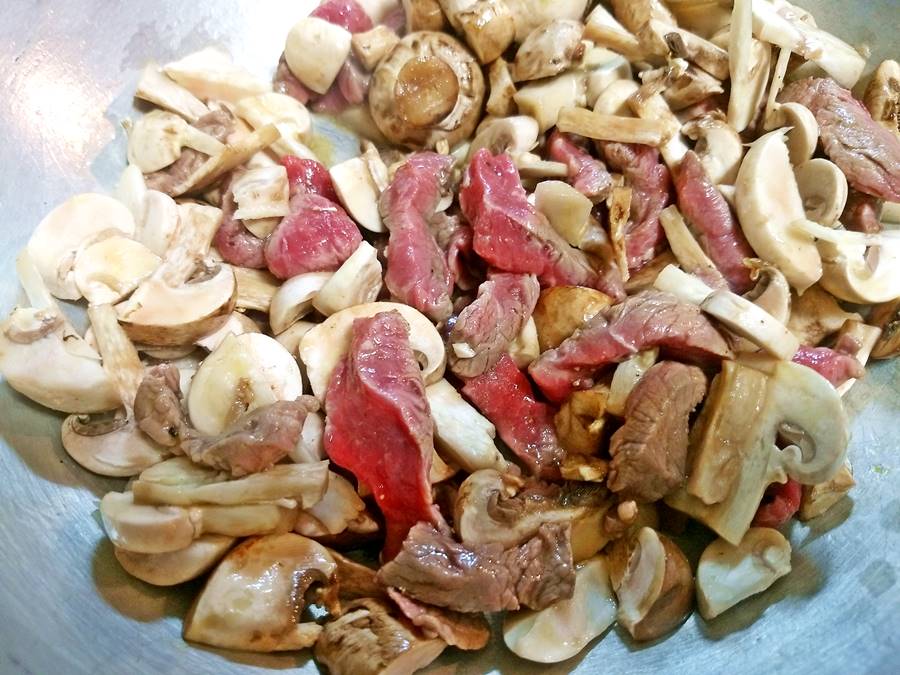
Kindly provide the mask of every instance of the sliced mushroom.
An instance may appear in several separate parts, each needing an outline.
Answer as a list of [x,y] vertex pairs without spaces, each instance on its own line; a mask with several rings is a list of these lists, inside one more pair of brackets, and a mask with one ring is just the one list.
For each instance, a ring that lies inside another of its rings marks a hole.
[[569,68],[585,49],[581,41],[585,26],[578,21],[557,19],[536,29],[529,34],[519,47],[512,68],[512,74],[515,81],[535,80],[554,76]]
[[150,62],[143,68],[135,93],[135,97],[143,100],[175,113],[192,123],[209,113],[209,109],[189,91],[176,83],[161,71],[159,65],[154,62]]
[[375,302],[381,290],[383,283],[381,266],[376,249],[364,240],[357,249],[325,283],[312,300],[313,307],[326,317],[354,306]]
[[274,337],[276,340],[295,357],[299,357],[299,346],[302,339],[308,332],[318,324],[308,321],[297,321],[284,331]]
[[346,353],[349,343],[352,324],[355,319],[373,316],[378,313],[397,310],[410,326],[410,345],[419,358],[426,386],[442,379],[446,363],[445,346],[435,326],[423,315],[407,305],[388,302],[374,302],[348,308],[333,315],[307,333],[300,343],[300,356],[307,369],[307,373],[313,393],[320,401],[324,401],[333,370]]
[[798,516],[800,520],[807,521],[823,515],[846,496],[852,488],[856,485],[849,462],[846,462],[830,480],[811,486],[804,486]]
[[243,98],[235,107],[235,113],[254,129],[258,130],[270,125],[276,126],[281,136],[271,144],[271,150],[280,157],[292,155],[308,159],[317,159],[316,154],[305,144],[312,130],[312,119],[305,106],[294,98],[280,93],[269,92],[255,96]]
[[133,124],[128,134],[128,161],[139,168],[146,174],[162,170],[175,162],[181,155],[182,148],[189,147],[208,155],[213,155],[221,152],[224,146],[214,137],[191,126],[182,117],[165,111],[154,110],[144,115]]
[[510,344],[507,350],[516,365],[520,369],[525,370],[534,361],[539,357],[541,353],[536,326],[534,319],[530,317],[520,332]]
[[314,651],[316,660],[327,667],[331,675],[368,675],[413,673],[428,666],[438,657],[447,645],[442,639],[423,637],[410,623],[391,616],[389,606],[383,601],[370,598],[364,598],[349,603],[340,617],[325,624]]
[[335,190],[342,204],[352,218],[363,227],[372,232],[386,232],[386,227],[382,221],[378,206],[378,202],[381,191],[372,175],[369,163],[362,157],[355,157],[332,166],[329,170]]
[[594,105],[594,112],[603,115],[610,115],[626,117],[634,116],[628,101],[639,91],[639,85],[630,79],[622,79],[614,82],[607,86],[597,99]]
[[284,55],[290,71],[306,86],[318,94],[323,94],[328,91],[350,53],[351,45],[351,33],[340,26],[317,17],[308,16],[297,22],[291,29],[287,37]]
[[269,322],[274,334],[278,336],[313,309],[313,300],[333,274],[328,272],[321,273],[307,273],[293,277],[282,284],[272,298],[269,309]]
[[634,639],[643,641],[656,639],[670,632],[683,622],[690,613],[693,604],[694,582],[689,563],[677,545],[651,528],[643,527],[632,539],[616,541],[610,560],[610,571],[612,583],[618,598],[618,621],[631,635]]
[[537,120],[542,133],[556,125],[558,120],[561,109],[586,104],[586,83],[584,73],[570,71],[547,80],[530,83],[517,91],[513,98],[518,108],[519,113],[527,115]]
[[[702,426],[696,431],[687,491],[681,487],[665,498],[667,504],[701,521],[730,543],[739,544],[750,525],[767,486],[775,482],[785,482],[789,477],[803,484],[821,483],[832,478],[844,462],[848,440],[848,421],[838,393],[827,380],[806,366],[783,361],[773,363],[757,362],[767,372],[726,360],[701,414]],[[800,443],[779,450],[775,439],[784,427],[801,438]],[[710,493],[698,489],[702,485],[722,486]]]
[[606,411],[613,415],[623,417],[625,413],[625,406],[628,396],[643,376],[657,361],[660,352],[656,347],[638,353],[618,365],[615,370],[610,385],[609,395],[607,400]]
[[351,523],[360,518],[367,507],[348,480],[337,474],[329,472],[327,488],[319,501],[312,506],[300,512],[294,531],[307,537],[319,537],[339,534],[345,531]]
[[533,118],[523,115],[509,117],[491,118],[485,120],[479,127],[469,146],[468,157],[472,157],[479,149],[487,148],[494,154],[507,153],[515,160],[536,147],[540,131],[537,121]]
[[318,462],[327,458],[324,446],[324,433],[325,425],[324,416],[320,413],[310,413],[304,420],[300,438],[295,449],[291,451],[290,456],[293,462],[302,463]]
[[289,185],[286,169],[280,165],[256,168],[244,172],[231,183],[231,187],[237,207],[233,217],[242,220],[249,220],[269,218],[281,218],[288,214]]
[[269,313],[271,304],[282,283],[266,270],[251,269],[233,265],[232,269],[235,276],[237,288],[236,307],[242,310],[252,310]]
[[187,405],[192,425],[203,434],[212,435],[219,434],[239,417],[248,412],[280,400],[293,401],[303,393],[301,375],[295,358],[280,344],[272,338],[258,333],[247,333],[238,336],[228,335],[220,346],[204,360],[193,379]]
[[715,540],[703,552],[697,569],[697,597],[699,610],[704,619],[713,619],[750,596],[763,592],[777,580],[791,571],[791,544],[775,529],[754,526],[748,530],[738,545],[734,545],[722,539]]
[[659,148],[661,154],[670,171],[677,171],[684,156],[689,150],[681,131],[681,124],[661,94],[657,93],[646,95],[642,86],[640,91],[629,99],[629,104],[641,120],[658,123],[664,131]]
[[621,54],[630,61],[643,61],[647,55],[644,48],[636,36],[618,21],[603,4],[597,4],[585,20],[585,37],[599,46],[605,47]]
[[533,314],[538,333],[539,343],[542,351],[557,347],[585,323],[601,311],[611,306],[612,300],[602,292],[584,287],[570,286],[557,286],[543,291]]
[[206,573],[220,560],[234,544],[236,538],[215,534],[205,534],[196,539],[184,549],[172,552],[151,554],[134,552],[119,548],[114,548],[114,553],[121,566],[130,575],[147,583],[158,586],[172,586],[192,580]]
[[434,147],[439,140],[446,140],[450,147],[470,136],[478,122],[484,95],[484,80],[478,63],[457,40],[446,34],[424,31],[407,35],[374,72],[369,94],[369,109],[381,132],[393,143],[411,147]]
[[807,218],[817,223],[830,227],[835,227],[846,205],[849,190],[846,176],[835,164],[824,158],[813,158],[795,167],[795,175]]
[[272,86],[266,81],[256,77],[234,63],[228,54],[216,48],[209,47],[184,57],[177,61],[166,64],[163,68],[165,74],[201,100],[209,100],[224,101],[235,104],[243,98],[270,91]]
[[554,424],[560,445],[569,453],[561,469],[562,476],[570,481],[578,478],[569,478],[566,473],[582,474],[586,466],[591,472],[598,467],[591,461],[598,450],[606,427],[606,411],[609,394],[609,386],[597,385],[590,389],[573,392],[561,407],[554,417]]
[[792,300],[790,287],[786,279],[779,269],[774,266],[757,259],[745,259],[745,265],[751,268],[751,279],[756,282],[756,286],[743,296],[772,316],[781,323],[787,325],[790,317]]
[[599,556],[583,562],[576,570],[575,584],[572,598],[558,601],[549,607],[538,612],[526,610],[508,614],[503,623],[503,640],[511,651],[522,658],[541,663],[557,663],[573,657],[585,648],[587,644],[604,633],[616,620],[616,599],[610,584],[606,558]]
[[243,542],[228,554],[213,573],[186,617],[183,632],[185,640],[223,648],[260,652],[289,651],[313,646],[323,628],[312,620],[302,621],[312,586],[328,586],[335,583],[336,565],[326,549],[312,540],[289,533],[255,538]]
[[588,46],[585,51],[579,63],[579,67],[587,72],[586,97],[586,103],[588,107],[593,109],[599,96],[613,83],[621,80],[632,81],[632,70],[630,62],[621,54],[602,47],[594,46]]
[[572,246],[580,246],[591,223],[591,212],[593,208],[593,204],[590,199],[567,183],[562,181],[551,180],[539,182],[534,192],[534,204],[536,209],[546,216],[552,227]]
[[[663,146],[673,137],[677,130],[669,121],[655,118],[643,119],[614,115],[606,115],[581,108],[562,108],[558,113],[557,125],[560,131],[571,133],[597,140],[625,143],[634,143],[659,147]],[[659,100],[665,105],[660,96]]]
[[661,0],[613,0],[611,4],[616,16],[628,30],[636,33],[651,20],[657,20],[667,25],[673,26],[677,25],[674,16]]
[[787,128],[787,144],[791,164],[798,167],[812,158],[817,146],[819,138],[819,127],[815,117],[809,109],[799,103],[792,102],[779,105],[774,111],[772,115],[766,122],[765,127],[767,131],[782,128]]
[[822,260],[813,238],[792,226],[794,222],[806,218],[802,200],[790,162],[783,130],[776,130],[763,136],[753,143],[741,165],[736,183],[735,204],[740,223],[747,240],[759,256],[779,268],[794,288],[801,293],[822,277]]
[[455,464],[470,473],[483,469],[495,469],[499,471],[505,471],[508,465],[495,444],[496,428],[472,406],[464,400],[456,388],[446,380],[442,379],[426,387],[426,394],[434,423],[435,442],[437,449]]
[[132,239],[117,235],[103,239],[80,250],[76,256],[73,271],[76,285],[81,294],[92,304],[99,304],[117,302],[130,293],[159,266],[161,259],[147,247]]
[[210,352],[214,351],[225,339],[229,335],[241,335],[247,333],[257,333],[261,332],[259,327],[256,322],[245,314],[235,311],[230,316],[220,328],[197,341],[196,345]]
[[439,0],[401,0],[406,19],[406,33],[421,31],[440,31],[444,29],[446,22]]
[[900,135],[900,64],[893,60],[885,60],[877,68],[865,92],[864,101],[873,118],[896,134]]
[[[860,314],[848,312],[841,307],[832,295],[817,285],[807,290],[803,295],[796,298],[792,301],[790,317],[787,324],[789,329],[795,334],[803,345],[817,346],[827,337],[835,333],[849,320],[861,320]],[[878,326],[879,322],[874,313],[869,319]]]
[[729,77],[729,54],[719,46],[689,31],[681,29],[672,22],[651,17],[637,33],[638,38],[651,54],[665,55],[671,52],[677,57],[692,62],[717,79],[724,80]]
[[520,43],[535,29],[557,19],[580,20],[584,15],[588,4],[587,0],[555,0],[551,3],[544,0],[506,0],[512,12],[515,23],[515,42]]
[[684,125],[683,130],[688,137],[696,141],[694,149],[711,181],[716,184],[734,185],[744,154],[744,145],[740,136],[727,122],[722,116],[712,113]]
[[375,69],[380,61],[390,53],[399,41],[396,32],[380,23],[370,30],[360,33],[353,34],[351,38],[351,46],[353,53],[366,70],[371,71]]
[[114,198],[98,194],[87,193],[77,195],[58,206],[45,216],[32,233],[26,248],[50,292],[56,297],[69,300],[78,300],[81,296],[74,278],[74,262],[78,252],[82,247],[110,234],[118,234],[130,237],[135,233],[135,220],[129,208]]
[[771,62],[771,47],[761,38],[757,40],[753,39],[753,0],[735,0],[728,42],[729,67],[731,86],[728,109],[728,122],[738,133],[742,132],[751,124],[759,109],[765,94]]
[[489,87],[489,95],[486,105],[487,114],[499,117],[503,117],[515,114],[516,110],[514,99],[516,88],[511,75],[509,65],[503,58],[498,58],[490,64],[488,71]]
[[138,231],[142,228],[147,207],[147,196],[148,192],[143,174],[138,167],[129,164],[123,171],[116,185],[114,196],[127,207],[132,214]]
[[673,205],[666,208],[660,213],[659,220],[664,230],[672,252],[682,269],[688,273],[696,275],[714,287],[721,288],[727,287],[727,283],[719,270],[706,254],[688,227],[677,207]]
[[135,238],[158,256],[165,256],[177,235],[181,213],[185,212],[169,195],[155,190],[147,190],[145,195],[143,215]]
[[502,55],[513,41],[515,30],[515,20],[508,4],[505,0],[439,0],[443,12],[455,30],[461,34],[482,64],[490,63]]

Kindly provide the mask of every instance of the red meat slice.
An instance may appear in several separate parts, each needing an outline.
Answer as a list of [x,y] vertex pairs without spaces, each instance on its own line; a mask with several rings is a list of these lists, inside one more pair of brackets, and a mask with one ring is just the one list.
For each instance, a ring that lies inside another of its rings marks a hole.
[[799,509],[802,495],[801,483],[789,478],[785,484],[773,484],[769,486],[761,504],[756,513],[752,522],[752,526],[778,528],[787,523]]
[[558,477],[560,464],[566,454],[559,444],[554,425],[554,411],[550,406],[536,399],[531,385],[526,376],[516,366],[509,354],[503,354],[491,370],[467,382],[462,389],[462,393],[494,424],[500,437],[534,474],[549,478]]
[[594,385],[593,375],[605,366],[622,361],[640,351],[655,347],[659,347],[678,359],[704,363],[731,357],[731,351],[723,337],[696,305],[683,302],[671,294],[648,289],[596,316],[558,347],[547,351],[529,367],[530,373],[542,392],[552,401],[561,402],[575,389],[586,389]]
[[522,274],[536,274],[543,287],[562,285],[577,285],[596,288],[616,298],[622,298],[622,289],[613,287],[599,276],[584,253],[572,247],[552,228],[547,219],[528,203],[527,196],[511,158],[505,154],[493,156],[487,149],[481,149],[473,157],[466,172],[460,191],[459,198],[463,213],[474,229],[474,251],[492,266],[500,270]]
[[659,221],[659,214],[671,201],[671,178],[667,167],[661,162],[659,152],[653,147],[643,145],[608,142],[600,145],[608,165],[624,175],[627,183],[632,189],[631,218],[625,236],[629,270],[636,272],[656,256],[665,242],[665,235]]
[[900,138],[885,127],[874,121],[865,106],[853,97],[850,91],[843,88],[833,80],[825,78],[809,78],[792,83],[785,87],[780,97],[781,102],[797,102],[811,110],[819,125],[821,141],[827,155],[845,174],[851,187],[870,195],[892,202],[900,201]]
[[566,164],[568,169],[568,179],[572,186],[594,202],[601,201],[607,197],[612,187],[612,180],[611,176],[602,163],[576,144],[569,135],[555,130],[548,141],[548,151],[551,160]]
[[835,387],[842,385],[848,380],[863,377],[865,373],[865,369],[856,357],[850,353],[825,347],[808,347],[804,346],[799,349],[793,358],[793,362],[804,365],[811,368],[824,377]]
[[326,0],[311,12],[310,16],[319,18],[339,26],[352,33],[359,33],[373,29],[373,24],[371,19],[359,3],[354,0]]
[[429,222],[430,229],[439,247],[444,251],[447,264],[453,283],[460,286],[464,290],[469,290],[477,286],[478,281],[473,279],[473,272],[466,266],[478,260],[473,261],[473,237],[472,228],[457,215],[449,216],[445,213],[437,213]]
[[675,180],[679,207],[683,215],[693,226],[699,237],[700,245],[725,278],[733,292],[743,294],[753,287],[749,269],[742,262],[747,258],[753,258],[754,254],[728,204],[718,189],[711,181],[696,154],[691,151],[685,155]]
[[263,269],[267,267],[264,253],[265,241],[257,237],[244,226],[242,221],[234,217],[235,205],[232,191],[230,187],[223,197],[222,204],[223,218],[213,242],[225,262],[240,267],[256,269]]
[[421,520],[443,527],[443,520],[433,504],[429,475],[433,452],[433,426],[422,377],[414,354],[409,343],[409,326],[398,312],[392,311],[354,321],[349,352],[335,370],[327,392],[325,446],[331,460],[354,474],[359,481],[371,490],[386,522],[386,539],[382,556],[387,561],[395,556],[412,526]]
[[299,192],[319,195],[335,203],[339,201],[327,168],[317,160],[304,159],[291,155],[287,155],[281,159],[282,165],[286,168],[291,192],[291,196]]
[[855,190],[850,190],[845,207],[840,219],[846,229],[865,233],[874,234],[882,232],[882,225],[879,219],[881,204],[880,199]]
[[290,199],[290,213],[285,216],[266,241],[265,258],[270,272],[280,279],[285,279],[308,272],[337,270],[346,259],[350,257],[363,240],[358,228],[341,207],[320,195],[298,192]]
[[444,254],[429,226],[429,220],[435,217],[435,210],[449,178],[449,171],[453,161],[451,157],[429,152],[413,154],[397,171],[393,180],[380,198],[380,210],[390,234],[387,250],[387,269],[384,282],[394,297],[420,311],[436,321],[446,320],[452,313],[451,293],[453,286],[453,279]]

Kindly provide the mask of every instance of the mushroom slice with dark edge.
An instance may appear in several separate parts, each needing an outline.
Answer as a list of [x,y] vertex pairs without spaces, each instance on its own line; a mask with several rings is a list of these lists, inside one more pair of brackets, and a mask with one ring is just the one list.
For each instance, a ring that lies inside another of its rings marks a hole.
[[122,568],[132,576],[152,585],[161,586],[171,586],[183,583],[200,576],[213,567],[226,553],[236,540],[234,537],[215,534],[203,534],[186,547],[177,551],[162,553],[138,553],[115,547],[114,553]]
[[390,607],[384,602],[369,597],[347,604],[341,617],[324,625],[314,650],[314,655],[319,662],[326,666],[332,675],[401,675],[417,671],[434,661],[447,645],[442,639],[428,639],[421,636],[409,623],[391,615]]
[[478,63],[460,43],[447,34],[427,31],[408,34],[374,72],[369,95],[370,112],[381,132],[393,143],[410,147],[433,147],[440,140],[445,140],[452,146],[471,135],[478,123],[484,95],[484,79]]
[[289,533],[248,539],[228,554],[212,575],[185,620],[183,635],[186,640],[217,647],[258,652],[289,651],[312,647],[322,631],[322,627],[312,621],[303,621],[303,613],[315,597],[310,595],[313,586],[318,585],[327,602],[329,587],[334,583],[336,566],[327,549],[310,539]]

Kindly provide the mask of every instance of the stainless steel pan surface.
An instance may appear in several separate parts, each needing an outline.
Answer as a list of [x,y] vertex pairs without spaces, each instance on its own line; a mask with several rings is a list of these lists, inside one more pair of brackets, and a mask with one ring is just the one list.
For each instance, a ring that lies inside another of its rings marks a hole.
[[[292,22],[308,11],[309,2],[280,0],[251,1],[103,0],[6,0],[0,18],[0,308],[6,313],[20,298],[13,261],[42,215],[73,193],[109,188],[124,165],[125,141],[120,122],[130,114],[139,69],[149,60],[165,61],[212,43],[223,45],[252,70],[271,74]],[[900,397],[900,363],[881,363],[851,392],[847,404],[854,421],[850,455],[859,485],[846,500],[818,521],[792,525],[793,572],[766,592],[709,624],[694,616],[671,637],[653,644],[637,646],[615,630],[570,661],[547,667],[516,659],[496,642],[477,655],[449,651],[430,671],[437,673],[594,673],[900,673]],[[180,637],[181,620],[198,588],[158,589],[129,578],[119,567],[100,525],[97,508],[100,495],[122,483],[88,474],[68,458],[59,443],[60,418],[35,406],[1,383],[0,398],[0,673],[64,674],[241,673],[289,669],[318,672],[308,653],[263,656],[204,649],[186,644]],[[869,45],[875,58],[897,57],[900,0],[837,2],[797,0],[815,13],[818,22],[852,43]]]

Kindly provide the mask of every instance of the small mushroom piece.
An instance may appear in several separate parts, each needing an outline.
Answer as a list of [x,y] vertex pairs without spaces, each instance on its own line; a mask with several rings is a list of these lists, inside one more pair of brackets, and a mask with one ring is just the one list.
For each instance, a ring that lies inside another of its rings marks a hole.
[[509,6],[504,0],[439,0],[445,15],[455,30],[464,37],[468,45],[482,64],[487,64],[492,62],[503,54],[512,42],[515,34],[515,21]]
[[536,209],[547,217],[552,227],[572,246],[580,246],[591,223],[591,213],[593,206],[591,200],[566,182],[553,180],[539,182],[534,193],[534,204]]
[[761,137],[753,143],[741,165],[736,182],[735,204],[738,217],[747,240],[760,257],[779,268],[794,288],[801,294],[822,277],[822,259],[813,237],[792,226],[794,222],[805,218],[803,203],[789,159],[784,130],[776,130]]
[[519,369],[524,370],[534,361],[539,357],[541,352],[537,333],[536,324],[531,316],[527,321],[520,332],[510,344],[507,350],[516,365]]
[[200,118],[209,113],[207,106],[189,91],[176,83],[162,72],[158,64],[150,61],[143,69],[135,93],[135,97],[153,104],[179,115],[192,124]]
[[847,202],[849,188],[846,176],[833,162],[823,158],[813,158],[795,167],[795,175],[804,206],[807,219],[828,227],[836,226]]
[[[802,344],[814,347],[822,343],[825,338],[837,332],[848,320],[861,321],[860,314],[847,312],[839,305],[834,296],[822,289],[818,284],[809,289],[802,295],[792,300],[790,317],[787,323],[788,327],[798,338]],[[878,311],[877,307],[868,320],[877,326],[881,326],[876,316]],[[879,358],[876,354],[877,346],[872,357]]]
[[[564,479],[574,480],[565,475],[568,470],[580,474],[585,466],[592,471],[591,461],[599,448],[606,425],[606,415],[609,393],[609,388],[604,385],[596,385],[590,389],[573,392],[561,407],[554,417],[554,424],[560,444],[569,454],[561,469]],[[568,458],[572,458],[574,462],[568,462]]]
[[875,359],[883,359],[895,357],[900,350],[900,299],[880,304],[874,307],[868,321],[875,326],[881,328],[882,332],[880,337],[873,349],[871,355]]
[[108,234],[119,234],[129,237],[133,236],[136,228],[135,220],[127,206],[112,197],[91,193],[85,193],[74,196],[54,209],[42,219],[33,232],[27,246],[27,250],[51,294],[61,299],[76,300],[82,297],[74,278],[74,262],[80,248]]
[[611,559],[611,578],[619,603],[617,616],[620,624],[637,640],[644,641],[656,639],[670,632],[683,622],[690,613],[693,605],[694,582],[689,563],[677,545],[669,539],[648,527],[643,527],[631,540],[619,540],[614,546],[625,551],[613,552],[611,556],[620,557],[624,565]]
[[[606,115],[581,108],[566,107],[558,111],[557,125],[560,131],[571,133],[597,140],[625,143],[634,143],[659,147],[666,145],[675,136],[680,125],[675,126],[668,120],[653,118],[641,119],[615,115]],[[659,101],[665,104],[660,96]]]
[[530,83],[518,90],[513,97],[520,114],[527,115],[537,120],[541,133],[545,132],[558,123],[560,110],[586,104],[586,78],[583,72],[568,71],[548,80]]
[[286,169],[280,165],[256,168],[245,172],[232,182],[231,187],[237,207],[233,217],[244,220],[285,217],[288,213],[289,186]]
[[99,241],[79,251],[75,259],[74,274],[76,285],[83,296],[92,304],[99,304],[117,302],[134,290],[143,280],[151,275],[160,264],[161,259],[148,248],[139,242],[122,236],[115,235]]
[[396,144],[414,148],[435,146],[438,141],[445,140],[451,147],[471,135],[479,120],[485,89],[483,76],[479,64],[459,42],[445,33],[422,31],[405,36],[387,58],[375,70],[369,92],[369,109],[376,124],[387,139]]
[[144,115],[135,122],[128,133],[128,161],[142,170],[143,173],[148,174],[164,169],[175,162],[181,155],[182,147],[189,147],[208,155],[213,155],[222,151],[224,145],[215,138],[191,126],[182,117],[165,111],[155,110]]
[[791,164],[798,167],[811,159],[815,152],[819,138],[819,127],[815,117],[809,109],[799,103],[789,102],[778,106],[773,112],[771,118],[766,121],[765,127],[767,131],[787,127],[787,144]]
[[514,115],[517,109],[513,98],[517,91],[510,72],[509,64],[501,57],[491,63],[488,70],[489,90],[489,96],[486,103],[486,110],[488,114],[497,117],[503,117]]
[[798,516],[801,521],[807,521],[823,515],[846,496],[852,488],[856,485],[849,462],[846,462],[830,480],[811,486],[803,486],[800,508]]
[[330,316],[349,307],[375,302],[383,286],[382,269],[376,249],[367,242],[363,241],[352,255],[327,280],[312,300],[313,307],[324,316]]
[[326,93],[336,78],[350,53],[351,47],[351,33],[342,27],[317,17],[308,16],[303,18],[293,26],[287,36],[284,55],[291,73],[307,87],[318,94]]
[[729,78],[729,54],[719,46],[689,31],[677,27],[674,23],[654,18],[651,18],[636,34],[651,54],[665,55],[671,53],[696,65],[720,81]]
[[280,400],[293,401],[303,393],[301,375],[295,358],[280,344],[272,338],[259,333],[247,333],[238,336],[230,335],[204,360],[193,379],[190,393],[187,399],[187,406],[192,424],[201,433],[209,435],[219,434],[238,418],[248,412]]
[[581,41],[585,27],[578,21],[557,19],[532,31],[518,49],[512,68],[512,73],[514,81],[523,81],[540,79],[557,75],[570,67],[583,51],[584,47]]
[[537,121],[533,118],[523,115],[486,119],[479,127],[469,147],[468,154],[470,158],[480,149],[487,148],[494,154],[507,153],[515,159],[535,148],[538,142],[539,128]]
[[594,46],[587,46],[578,66],[587,73],[586,96],[587,107],[593,109],[599,96],[613,83],[622,80],[632,81],[632,69],[630,63],[625,57],[618,53],[602,47]]
[[397,310],[410,326],[410,343],[419,360],[426,386],[443,378],[446,362],[446,353],[443,340],[434,325],[423,315],[407,305],[389,302],[374,302],[354,306],[336,313],[307,333],[301,341],[299,354],[307,370],[307,374],[313,393],[320,401],[324,400],[333,370],[346,353],[349,345],[352,324],[355,319],[374,316],[379,313]]
[[718,538],[706,548],[701,556],[697,571],[697,598],[700,614],[707,620],[713,619],[750,596],[763,592],[777,580],[791,572],[791,545],[781,533],[771,528],[751,527],[737,546]]
[[281,334],[313,309],[313,300],[333,274],[328,272],[308,273],[293,277],[282,284],[277,290],[272,298],[269,309],[269,321],[273,332],[276,336]]
[[670,26],[676,26],[677,22],[671,12],[661,0],[612,0],[611,5],[617,19],[630,31],[637,33],[651,20],[656,20]]
[[601,311],[612,305],[612,299],[600,291],[583,287],[571,286],[557,286],[543,291],[536,306],[533,316],[537,328],[540,347],[542,351],[557,347],[585,323]]
[[616,620],[616,599],[610,583],[606,560],[602,555],[585,561],[577,567],[573,595],[570,599],[560,600],[543,610],[537,612],[528,610],[507,614],[503,624],[503,636],[505,644],[517,656],[540,663],[557,663],[573,657],[584,649],[590,642],[604,633]]
[[172,586],[192,580],[206,573],[225,555],[235,542],[236,538],[215,534],[205,534],[196,539],[185,548],[177,551],[156,554],[138,553],[119,548],[113,548],[116,558],[127,573],[140,580],[156,586]]
[[354,157],[334,165],[329,170],[334,188],[342,205],[353,219],[367,230],[378,233],[385,232],[386,228],[382,221],[378,206],[378,202],[381,191],[373,178],[368,162],[362,157]]
[[154,190],[146,190],[142,214],[135,238],[159,257],[165,256],[176,236],[179,225],[180,213],[185,211],[167,194]]
[[425,638],[409,623],[391,615],[389,606],[383,601],[370,598],[363,598],[346,604],[340,617],[325,624],[314,649],[314,654],[317,661],[325,666],[332,675],[381,675],[413,673],[428,666],[438,657],[447,645],[441,638]]
[[593,41],[596,45],[610,49],[622,55],[630,61],[643,61],[646,57],[645,49],[638,38],[615,18],[606,7],[598,3],[590,13],[585,20],[585,38]]
[[481,469],[495,469],[499,471],[506,471],[508,465],[495,444],[496,432],[494,425],[463,399],[458,390],[444,378],[426,387],[426,394],[434,423],[435,442],[437,449],[451,461],[467,472],[472,473]]
[[349,524],[358,519],[367,507],[350,482],[338,474],[329,472],[326,492],[316,504],[300,512],[294,530],[299,534],[310,537],[317,537],[340,534],[346,530]]
[[515,34],[514,41],[521,44],[532,31],[557,19],[574,20],[581,20],[585,13],[588,4],[587,0],[555,0],[551,3],[544,0],[505,0],[512,12],[515,24]]
[[271,91],[270,83],[253,75],[240,66],[236,65],[228,54],[216,48],[209,47],[188,55],[177,61],[166,64],[163,69],[166,75],[200,99],[222,101],[235,104],[243,98]]
[[662,141],[659,145],[659,150],[670,171],[677,171],[684,156],[690,150],[681,132],[681,124],[661,94],[657,93],[646,95],[643,86],[640,91],[628,101],[633,110],[641,120],[649,122],[657,122],[664,129]]
[[768,80],[771,61],[771,47],[761,37],[759,41],[753,38],[753,16],[754,4],[753,0],[735,0],[732,15],[731,28],[728,39],[728,66],[730,74],[731,88],[728,109],[728,123],[740,134],[751,124],[763,101]]
[[619,417],[624,417],[626,401],[631,392],[646,372],[656,363],[659,356],[659,351],[656,347],[638,353],[619,364],[615,369],[611,383],[607,401],[606,412]]
[[406,19],[406,32],[411,33],[421,31],[440,31],[445,28],[446,22],[439,0],[401,0]]
[[241,335],[247,333],[257,333],[261,332],[259,327],[256,322],[245,314],[235,311],[230,316],[220,328],[197,341],[196,345],[210,352],[214,351],[224,340],[229,335]]
[[705,115],[685,125],[682,130],[688,137],[696,141],[694,149],[711,181],[716,184],[733,185],[737,177],[745,149],[742,138],[727,122],[722,116],[714,113]]
[[603,115],[627,117],[634,116],[628,102],[640,89],[639,85],[631,79],[622,79],[614,82],[607,86],[597,99],[594,105],[594,112]]
[[681,268],[686,272],[697,276],[712,286],[718,288],[727,287],[727,283],[719,270],[706,254],[689,228],[677,207],[673,205],[665,208],[660,214],[659,219],[664,230],[670,247]]
[[297,463],[310,463],[322,461],[327,458],[324,446],[324,432],[325,426],[324,415],[317,412],[308,414],[304,421],[296,448],[290,452],[290,459]]
[[213,573],[185,619],[183,634],[185,640],[222,648],[261,652],[292,651],[313,646],[323,628],[312,620],[303,621],[305,608],[312,598],[310,593],[314,586],[327,587],[335,583],[336,566],[327,549],[310,539],[291,533],[254,538],[244,541],[227,555]]
[[236,307],[241,310],[253,310],[268,313],[273,299],[280,287],[281,282],[268,271],[237,266],[231,266],[235,276],[237,287]]
[[367,71],[371,71],[375,69],[380,61],[390,53],[399,41],[396,32],[380,23],[370,30],[360,33],[352,34],[351,39],[351,48],[355,56]]
[[873,118],[895,133],[900,135],[900,64],[893,60],[885,60],[877,67],[865,92],[864,101]]
[[143,174],[138,167],[129,164],[123,171],[116,185],[114,196],[127,207],[132,214],[137,229],[140,230],[145,219],[145,212],[147,208],[147,196],[148,192]]
[[271,150],[280,157],[292,155],[308,159],[317,159],[314,152],[305,144],[312,130],[312,120],[310,114],[304,105],[294,98],[281,93],[269,92],[241,99],[235,107],[235,113],[256,131],[270,125],[276,126],[281,136],[271,144]]

